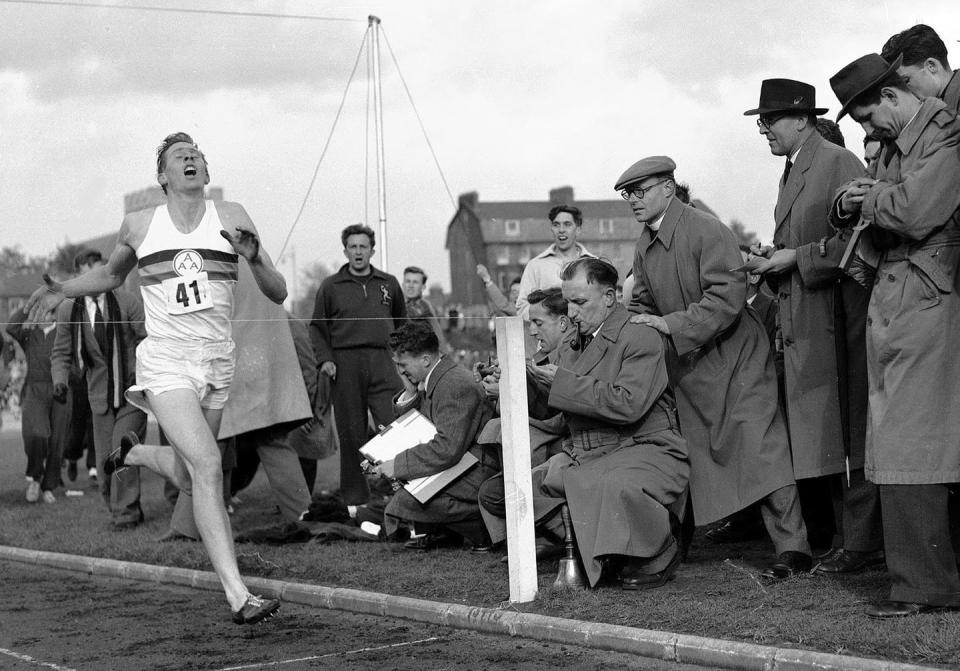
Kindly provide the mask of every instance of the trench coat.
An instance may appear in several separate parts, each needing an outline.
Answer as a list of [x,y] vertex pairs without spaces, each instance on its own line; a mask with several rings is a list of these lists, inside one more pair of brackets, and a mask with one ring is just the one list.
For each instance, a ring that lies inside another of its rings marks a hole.
[[869,408],[865,472],[868,479],[878,484],[934,484],[960,481],[960,414],[955,406],[960,395],[960,359],[955,348],[960,326],[960,191],[960,123],[939,99],[927,98],[914,118],[894,142],[886,144],[872,174],[878,181],[865,195],[860,215],[875,228],[897,233],[898,244],[882,252],[868,310],[867,333]]
[[613,555],[652,560],[662,556],[676,544],[671,532],[671,511],[678,518],[690,472],[686,443],[680,435],[673,394],[669,387],[663,338],[649,326],[629,323],[630,313],[618,303],[593,340],[581,351],[572,349],[567,341],[560,349],[558,367],[550,392],[550,406],[562,411],[571,435],[565,442],[565,450],[533,471],[535,517],[541,519],[564,500],[568,503],[578,549],[591,587],[600,579],[603,557]]
[[437,435],[428,442],[417,445],[398,454],[394,461],[394,477],[405,481],[434,474],[456,465],[468,450],[480,461],[425,503],[421,503],[401,488],[388,503],[385,512],[386,532],[388,537],[395,534],[399,520],[440,524],[481,518],[478,497],[479,485],[500,471],[500,462],[495,446],[477,445],[477,436],[492,416],[492,409],[485,400],[483,391],[470,372],[443,356],[430,374],[426,389],[411,403],[394,405],[397,417],[415,407],[436,426]]
[[755,311],[745,309],[746,275],[732,270],[743,263],[735,235],[715,218],[674,198],[668,205],[657,233],[644,226],[634,257],[635,286],[630,311],[661,315],[669,327],[668,371],[676,393],[682,433],[687,442],[691,465],[690,490],[696,522],[702,526],[727,516],[781,488],[795,482],[784,421],[779,408],[776,373],[766,332]]
[[800,479],[844,472],[846,452],[849,448],[851,469],[863,467],[866,418],[866,373],[864,327],[869,293],[852,278],[842,277],[838,266],[844,245],[826,245],[834,233],[829,221],[831,205],[838,187],[866,173],[863,166],[853,153],[827,141],[814,130],[802,145],[786,182],[781,182],[775,210],[774,247],[797,250],[797,266],[792,272],[771,276],[771,285],[777,293],[783,352],[785,407],[795,478]]

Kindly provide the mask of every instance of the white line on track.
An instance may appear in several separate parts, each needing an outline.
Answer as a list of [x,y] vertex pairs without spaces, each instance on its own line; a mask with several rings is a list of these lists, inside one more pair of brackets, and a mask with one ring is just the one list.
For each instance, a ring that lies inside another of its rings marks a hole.
[[441,640],[441,637],[431,637],[423,639],[381,646],[364,648],[342,652],[329,653],[321,655],[278,661],[253,664],[240,666],[226,667],[218,671],[237,671],[249,669],[258,669],[278,666],[286,664],[301,662],[346,655],[357,654],[381,650],[408,646]]
[[33,664],[33,665],[52,669],[55,671],[75,671],[74,669],[49,662],[44,662],[36,659],[28,655],[9,650],[5,648],[0,648],[0,654],[15,658],[21,661]]

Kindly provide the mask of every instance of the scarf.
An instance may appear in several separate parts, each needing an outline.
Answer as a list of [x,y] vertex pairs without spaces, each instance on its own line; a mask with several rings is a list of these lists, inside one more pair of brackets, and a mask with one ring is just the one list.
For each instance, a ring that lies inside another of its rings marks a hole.
[[[108,406],[115,411],[126,404],[123,387],[127,372],[123,332],[118,321],[121,317],[120,306],[113,292],[105,292],[104,326],[106,335],[106,349],[103,353],[108,375]],[[81,370],[85,367],[91,367],[94,363],[85,349],[83,341],[83,324],[89,322],[85,300],[76,300],[72,309],[70,321],[71,331],[71,339],[74,344],[77,365]]]

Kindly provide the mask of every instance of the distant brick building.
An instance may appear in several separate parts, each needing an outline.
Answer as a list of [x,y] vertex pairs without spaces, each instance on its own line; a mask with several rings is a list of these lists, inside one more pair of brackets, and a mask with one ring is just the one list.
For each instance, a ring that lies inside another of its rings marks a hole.
[[[486,296],[483,284],[473,271],[478,263],[484,264],[497,284],[505,290],[513,279],[520,276],[527,262],[551,244],[552,236],[547,216],[551,207],[558,204],[573,204],[583,213],[582,233],[578,240],[591,252],[612,262],[623,278],[632,265],[634,249],[639,230],[629,204],[622,199],[575,201],[573,187],[565,186],[551,190],[546,201],[512,201],[480,202],[477,192],[462,194],[459,199],[459,207],[448,225],[445,247],[449,253],[451,273],[451,302],[466,306],[485,304]],[[709,210],[702,202],[695,200],[696,206]]]

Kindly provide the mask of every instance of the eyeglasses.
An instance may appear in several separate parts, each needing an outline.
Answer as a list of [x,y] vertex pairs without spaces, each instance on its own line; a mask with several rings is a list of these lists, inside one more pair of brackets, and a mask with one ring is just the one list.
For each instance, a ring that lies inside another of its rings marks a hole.
[[760,115],[756,121],[757,126],[762,130],[769,130],[771,126],[781,119],[789,115],[782,114],[778,115]]
[[620,193],[621,197],[625,200],[630,200],[631,195],[636,196],[637,200],[643,199],[648,192],[655,187],[668,181],[668,178],[642,188],[638,187],[633,187],[621,190]]

